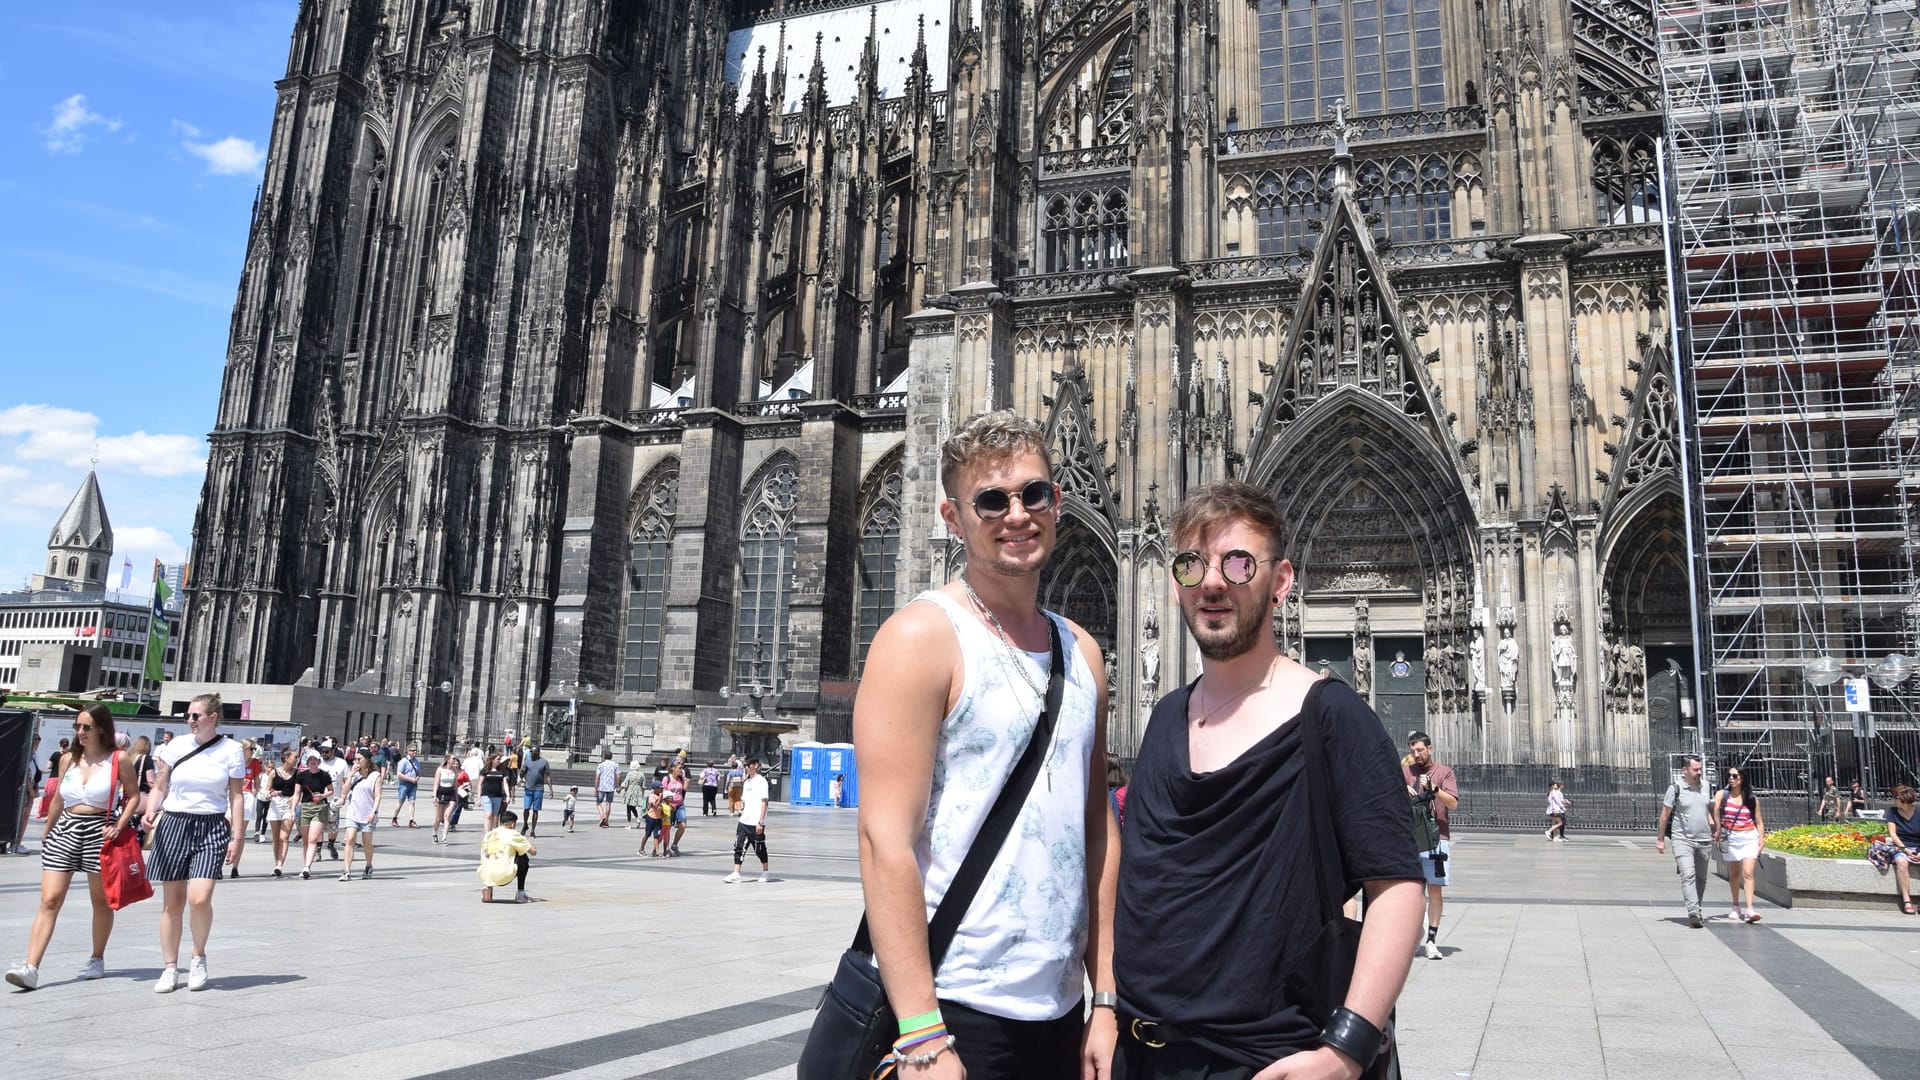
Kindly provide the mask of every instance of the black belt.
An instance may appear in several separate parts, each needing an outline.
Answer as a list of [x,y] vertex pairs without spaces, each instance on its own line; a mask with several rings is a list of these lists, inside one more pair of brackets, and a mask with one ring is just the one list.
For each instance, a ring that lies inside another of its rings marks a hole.
[[1155,1049],[1191,1041],[1190,1036],[1176,1026],[1168,1023],[1150,1020],[1120,1012],[1118,1018],[1121,1022],[1121,1029],[1143,1046]]

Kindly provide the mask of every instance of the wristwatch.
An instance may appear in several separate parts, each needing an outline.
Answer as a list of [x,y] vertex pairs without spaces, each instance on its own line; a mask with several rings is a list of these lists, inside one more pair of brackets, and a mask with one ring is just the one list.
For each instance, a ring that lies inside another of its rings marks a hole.
[[1096,1008],[1104,1007],[1117,1010],[1118,1000],[1116,992],[1106,991],[1096,991],[1092,994],[1091,1007]]

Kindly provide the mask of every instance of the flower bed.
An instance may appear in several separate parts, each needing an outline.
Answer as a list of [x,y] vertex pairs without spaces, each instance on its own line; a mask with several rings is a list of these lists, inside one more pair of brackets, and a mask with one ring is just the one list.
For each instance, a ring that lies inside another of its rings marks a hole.
[[1766,841],[1767,849],[1816,858],[1839,859],[1864,859],[1870,841],[1885,835],[1885,828],[1869,820],[1843,823],[1813,824],[1768,831]]

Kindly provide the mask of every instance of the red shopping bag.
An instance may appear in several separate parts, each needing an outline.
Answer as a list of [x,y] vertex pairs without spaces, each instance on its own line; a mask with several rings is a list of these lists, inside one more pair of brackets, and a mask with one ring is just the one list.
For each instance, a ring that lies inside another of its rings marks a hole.
[[[130,826],[119,830],[112,839],[103,841],[100,853],[100,867],[103,892],[111,908],[116,911],[153,896],[153,889],[147,875],[137,830]],[[121,779],[119,767],[120,754],[117,750],[112,759],[112,774],[115,793],[119,795]],[[112,804],[117,807],[121,804],[116,797]]]
[[103,891],[110,907],[116,911],[153,896],[154,890],[146,875],[143,855],[136,830],[130,827],[119,831],[113,839],[103,843],[100,854],[100,865]]

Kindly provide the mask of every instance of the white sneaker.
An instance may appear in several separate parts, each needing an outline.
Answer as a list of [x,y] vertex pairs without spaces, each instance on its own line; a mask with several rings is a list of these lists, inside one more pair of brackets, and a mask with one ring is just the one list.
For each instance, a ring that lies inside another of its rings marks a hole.
[[5,981],[10,984],[31,991],[37,988],[38,980],[38,970],[36,965],[21,963],[10,968],[5,975]]
[[1429,939],[1423,942],[1422,952],[1425,958],[1431,960],[1437,960],[1443,958],[1435,940]]
[[171,993],[176,990],[179,984],[179,973],[175,967],[167,967],[161,972],[154,986],[154,992],[161,994]]
[[207,986],[209,975],[207,962],[205,956],[196,956],[192,958],[188,984],[189,991],[197,991],[204,990]]
[[724,883],[737,883],[743,880],[741,875],[737,870],[727,875],[723,880]]
[[103,957],[91,957],[78,974],[78,979],[85,981],[101,979],[106,975]]
[[763,871],[758,878],[758,883],[768,883],[772,880],[767,872]]

